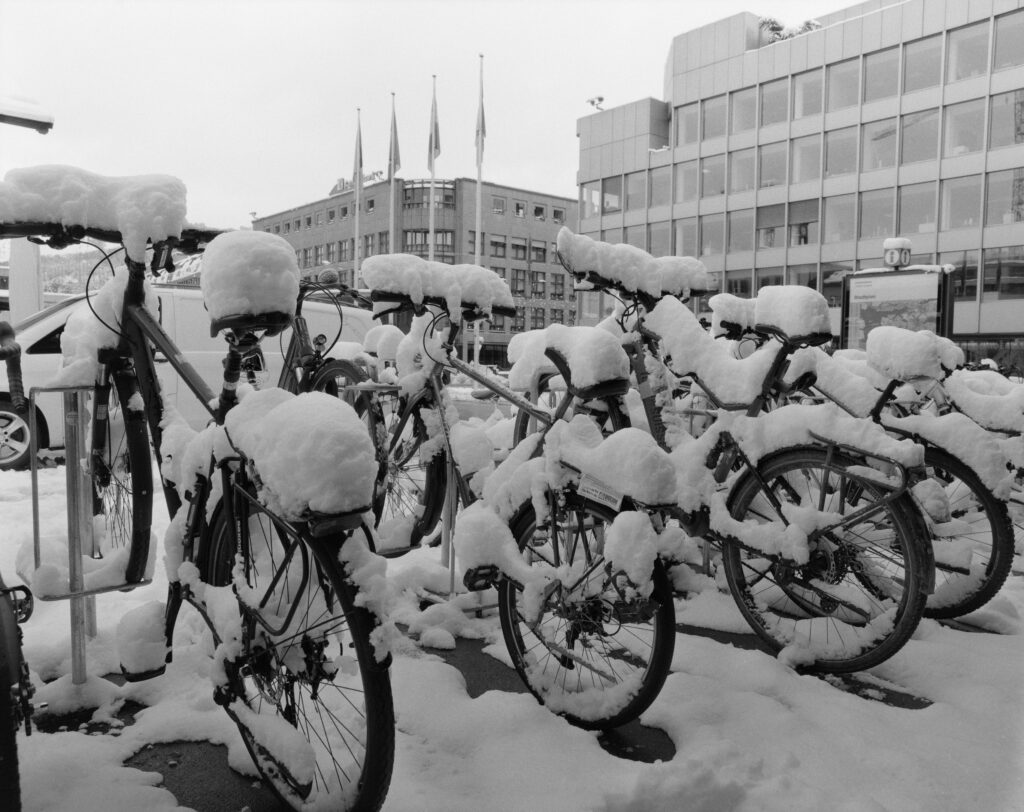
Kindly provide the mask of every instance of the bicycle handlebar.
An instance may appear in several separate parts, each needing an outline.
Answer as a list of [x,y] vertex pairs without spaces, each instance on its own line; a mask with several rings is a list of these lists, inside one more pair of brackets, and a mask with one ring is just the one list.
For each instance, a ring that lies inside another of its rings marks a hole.
[[24,393],[24,388],[21,365],[21,346],[16,342],[13,328],[8,322],[0,322],[0,358],[6,363],[8,381],[11,400],[16,412],[27,412],[27,403]]

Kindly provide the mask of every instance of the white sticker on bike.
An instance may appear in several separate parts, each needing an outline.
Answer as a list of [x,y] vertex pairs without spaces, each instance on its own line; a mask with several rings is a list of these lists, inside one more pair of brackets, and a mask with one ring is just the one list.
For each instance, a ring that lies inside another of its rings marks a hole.
[[585,473],[581,475],[577,489],[579,495],[589,500],[617,510],[622,506],[623,495],[596,478]]

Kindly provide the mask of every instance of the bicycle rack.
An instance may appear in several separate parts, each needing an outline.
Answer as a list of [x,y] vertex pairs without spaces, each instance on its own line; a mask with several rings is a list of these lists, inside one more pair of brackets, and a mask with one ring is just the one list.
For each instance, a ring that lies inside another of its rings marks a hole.
[[38,474],[38,441],[36,399],[40,393],[62,393],[63,405],[67,499],[68,563],[68,593],[52,595],[35,595],[36,599],[46,601],[69,600],[71,616],[72,680],[75,685],[86,683],[85,656],[86,638],[96,637],[95,595],[113,591],[125,591],[151,583],[151,578],[135,584],[123,584],[91,589],[85,587],[82,557],[84,550],[92,558],[102,557],[95,543],[92,521],[92,483],[86,469],[89,419],[88,400],[93,391],[93,385],[84,386],[33,387],[29,393],[30,464],[31,468],[34,565],[37,571],[41,564]]

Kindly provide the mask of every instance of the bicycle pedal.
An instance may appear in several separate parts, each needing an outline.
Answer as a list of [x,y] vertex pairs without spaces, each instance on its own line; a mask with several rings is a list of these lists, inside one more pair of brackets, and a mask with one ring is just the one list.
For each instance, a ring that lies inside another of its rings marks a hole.
[[463,579],[464,586],[470,591],[482,591],[494,586],[500,577],[501,573],[496,566],[492,564],[468,569],[465,573]]

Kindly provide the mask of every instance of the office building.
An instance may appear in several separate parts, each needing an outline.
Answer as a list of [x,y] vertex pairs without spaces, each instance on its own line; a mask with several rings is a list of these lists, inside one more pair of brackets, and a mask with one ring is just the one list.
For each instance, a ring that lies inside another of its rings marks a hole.
[[[814,286],[829,299],[837,327],[843,276],[854,270],[882,266],[882,240],[893,235],[911,239],[914,262],[953,264],[954,337],[973,354],[1024,357],[1024,9],[1018,0],[871,0],[818,18],[814,30],[774,41],[755,14],[741,13],[674,37],[666,62],[663,99],[646,98],[579,119],[580,232],[609,241],[630,243],[656,254],[698,255],[721,279],[724,290],[748,297],[764,284],[793,283]],[[603,304],[590,300],[581,305],[584,323],[598,319]]]
[[[555,241],[562,224],[575,225],[578,219],[577,203],[573,199],[483,182],[481,229],[483,233],[480,263],[501,275],[510,285],[517,311],[515,319],[496,317],[481,328],[483,348],[478,361],[505,366],[505,348],[512,334],[557,323],[572,324],[576,317],[576,300],[570,280],[555,258]],[[355,192],[350,182],[338,182],[328,197],[289,210],[255,218],[252,228],[279,234],[295,248],[302,275],[312,279],[325,268],[335,268],[347,284],[355,284]],[[461,178],[434,181],[434,260],[451,264],[474,263],[476,247],[476,180]],[[395,180],[395,250],[428,258],[430,180]],[[371,177],[360,192],[360,259],[391,252],[391,184]]]

